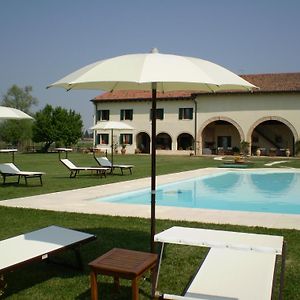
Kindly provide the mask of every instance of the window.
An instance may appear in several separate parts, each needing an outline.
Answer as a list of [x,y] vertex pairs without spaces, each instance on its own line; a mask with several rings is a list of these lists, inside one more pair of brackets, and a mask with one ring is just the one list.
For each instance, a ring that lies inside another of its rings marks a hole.
[[183,120],[192,120],[193,118],[193,108],[179,108],[179,119],[181,120],[185,119]]
[[[164,109],[160,108],[156,109],[156,119],[161,120],[165,119],[164,118]],[[152,108],[150,111],[150,120],[152,120]]]
[[121,109],[120,112],[120,120],[133,120],[133,110],[131,109]]
[[97,134],[96,139],[96,144],[108,145],[109,143],[109,134]]
[[96,115],[96,121],[108,121],[109,119],[109,115],[110,111],[108,110],[97,110]]
[[132,134],[120,134],[120,144],[128,144],[126,145],[130,144],[131,145],[132,143],[133,138],[132,140]]

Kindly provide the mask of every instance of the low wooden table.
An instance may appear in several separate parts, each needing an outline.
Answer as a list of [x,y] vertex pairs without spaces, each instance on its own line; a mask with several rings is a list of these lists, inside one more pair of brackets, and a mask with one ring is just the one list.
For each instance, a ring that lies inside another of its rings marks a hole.
[[115,248],[89,263],[91,270],[90,276],[91,282],[91,298],[94,300],[98,299],[97,278],[97,274],[100,274],[114,277],[114,283],[117,288],[119,287],[119,277],[132,280],[132,299],[135,300],[139,299],[138,284],[139,280],[143,274],[149,270],[151,270],[152,296],[154,292],[157,267],[158,255],[156,254],[144,252]]

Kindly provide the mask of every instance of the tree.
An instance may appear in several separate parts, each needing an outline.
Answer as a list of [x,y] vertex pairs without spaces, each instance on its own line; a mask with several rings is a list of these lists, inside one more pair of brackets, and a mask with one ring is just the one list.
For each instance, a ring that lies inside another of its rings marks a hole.
[[18,87],[17,85],[13,85],[12,87],[8,89],[7,93],[3,96],[2,105],[9,107],[12,107],[23,111],[26,113],[30,114],[30,109],[32,105],[36,105],[39,103],[38,102],[37,98],[33,97],[31,94],[32,90],[32,86],[26,86],[23,88]]
[[0,138],[5,142],[13,146],[18,148],[21,146],[25,146],[29,144],[30,144],[31,139],[32,135],[32,121],[30,120],[7,120],[0,125]]
[[82,130],[83,124],[80,113],[79,115],[73,110],[68,110],[61,107],[54,108],[50,105],[46,105],[44,109],[40,111],[35,114],[35,119],[32,130],[33,132],[33,142],[44,142],[43,151],[47,152],[52,143],[54,143],[58,146],[63,146],[67,147],[77,143],[82,135]]
[[[21,146],[31,141],[32,133],[32,121],[26,120],[8,120],[0,123],[0,138],[5,142],[14,146]],[[30,110],[32,105],[36,105],[39,101],[31,95],[32,90],[32,86],[26,86],[23,88],[18,87],[17,85],[13,85],[7,92],[3,97],[1,104],[8,107],[16,108],[30,114]]]

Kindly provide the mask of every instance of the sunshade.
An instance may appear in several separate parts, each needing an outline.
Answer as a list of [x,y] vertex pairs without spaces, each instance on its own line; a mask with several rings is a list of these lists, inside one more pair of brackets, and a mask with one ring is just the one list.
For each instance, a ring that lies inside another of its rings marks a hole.
[[122,122],[112,121],[108,121],[106,122],[102,122],[98,123],[90,128],[92,130],[128,130],[133,130],[133,127],[127,124]]
[[163,92],[167,91],[186,90],[213,92],[224,90],[250,90],[256,87],[235,74],[220,66],[211,62],[197,58],[166,54],[160,54],[155,49],[152,53],[144,54],[130,54],[96,62],[86,66],[49,85],[49,87],[55,86],[64,88],[68,90],[73,89],[97,89],[106,91],[121,90],[152,90],[152,83],[156,83],[156,90]]
[[0,106],[0,119],[33,119],[32,117],[20,110],[14,108],[2,106]]
[[181,90],[189,91],[214,92],[229,90],[251,91],[255,86],[228,70],[218,65],[208,61],[197,58],[187,57],[169,54],[162,54],[158,53],[157,49],[153,49],[151,53],[143,54],[130,54],[96,62],[86,66],[49,85],[48,87],[61,87],[68,90],[75,89],[97,89],[106,91],[123,90],[152,90],[152,123],[151,164],[151,249],[154,253],[155,216],[156,188],[156,101],[157,91],[163,92]]
[[110,130],[111,132],[111,162],[113,166],[113,131],[116,130],[133,130],[133,127],[123,122],[111,121],[104,121],[106,122],[102,122],[98,123],[90,128],[92,130]]

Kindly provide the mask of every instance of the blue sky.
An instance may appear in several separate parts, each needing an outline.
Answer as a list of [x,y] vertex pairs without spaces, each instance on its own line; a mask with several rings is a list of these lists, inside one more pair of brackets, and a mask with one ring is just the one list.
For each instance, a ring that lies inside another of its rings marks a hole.
[[0,0],[0,92],[1,98],[13,84],[23,87],[30,84],[33,88],[33,95],[39,99],[39,106],[34,108],[34,111],[41,109],[48,103],[54,106],[61,106],[73,109],[81,114],[86,128],[92,126],[93,106],[89,100],[102,92],[98,91],[66,91],[54,88],[46,90],[46,86],[84,65],[100,60],[123,54],[148,52],[155,46],[160,52],[199,57],[221,65],[238,74],[270,73],[279,72],[300,72],[300,41],[299,37],[300,19],[300,1],[296,0],[153,0],[108,0]]

